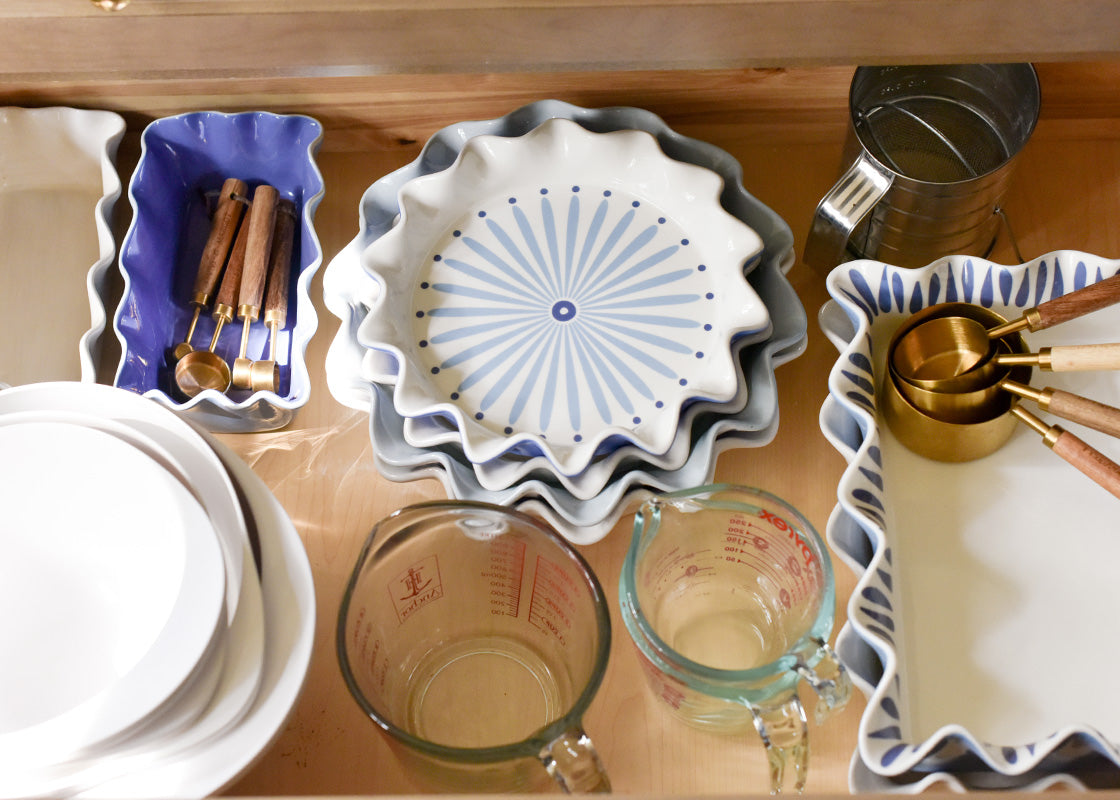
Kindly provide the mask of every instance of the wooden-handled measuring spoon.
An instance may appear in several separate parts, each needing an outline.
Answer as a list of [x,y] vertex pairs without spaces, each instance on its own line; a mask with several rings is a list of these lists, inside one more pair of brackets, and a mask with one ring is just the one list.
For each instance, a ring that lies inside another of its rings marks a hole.
[[214,352],[223,327],[233,320],[235,302],[238,296],[245,259],[248,230],[248,224],[243,224],[237,233],[214,304],[212,315],[216,324],[208,349],[204,351],[196,350],[187,354],[175,365],[175,379],[179,390],[188,397],[194,397],[208,388],[224,392],[230,387],[231,375],[228,364]]
[[278,205],[265,302],[264,321],[269,330],[268,359],[254,362],[251,368],[250,384],[253,391],[279,391],[280,373],[277,361],[277,342],[279,330],[285,326],[291,268],[291,256],[294,244],[294,236],[297,214],[295,203],[287,199],[281,199]]
[[262,184],[254,192],[251,212],[247,223],[248,227],[244,272],[242,278],[239,296],[237,313],[242,322],[242,329],[239,353],[233,364],[232,385],[237,388],[248,389],[251,385],[251,370],[253,361],[246,356],[251,323],[256,321],[259,317],[266,278],[268,271],[277,210],[278,191],[270,185]]
[[190,302],[194,307],[192,319],[183,341],[174,348],[172,355],[176,362],[193,350],[192,341],[201,312],[209,303],[230,250],[245,203],[247,187],[244,181],[236,178],[228,178],[224,181],[212,220],[209,235],[201,256]]

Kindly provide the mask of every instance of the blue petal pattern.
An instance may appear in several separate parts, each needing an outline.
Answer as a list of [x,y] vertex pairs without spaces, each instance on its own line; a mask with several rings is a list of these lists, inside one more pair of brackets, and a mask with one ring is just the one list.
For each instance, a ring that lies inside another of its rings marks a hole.
[[[697,275],[708,270],[689,249],[689,241],[675,225],[641,201],[615,191],[584,186],[542,187],[534,197],[515,196],[480,211],[445,240],[433,257],[414,296],[419,348],[427,355],[432,375],[455,370],[443,384],[452,401],[473,389],[477,394],[475,419],[489,418],[508,434],[517,428],[546,435],[555,421],[567,420],[577,442],[583,439],[582,430],[602,424],[640,424],[643,410],[662,407],[668,385],[687,386],[690,376],[681,359],[703,360],[721,344],[710,335],[715,295]],[[528,402],[547,374],[543,402]]]

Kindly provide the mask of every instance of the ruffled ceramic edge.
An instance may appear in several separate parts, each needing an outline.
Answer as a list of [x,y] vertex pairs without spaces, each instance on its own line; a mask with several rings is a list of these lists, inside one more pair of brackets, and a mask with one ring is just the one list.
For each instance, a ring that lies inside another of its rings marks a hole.
[[[470,466],[440,449],[422,449],[409,446],[398,430],[395,434],[386,425],[400,426],[404,420],[396,414],[389,399],[391,387],[369,383],[366,388],[374,399],[370,415],[370,434],[375,446],[375,459],[382,474],[397,482],[429,477],[439,479],[451,497],[507,504],[537,498],[564,521],[556,526],[570,539],[585,544],[610,529],[589,532],[588,527],[601,528],[630,497],[642,497],[636,493],[651,486],[661,491],[710,482],[717,455],[727,449],[759,446],[772,440],[778,425],[776,368],[802,354],[807,342],[807,325],[799,304],[779,319],[777,333],[769,340],[753,345],[759,352],[751,358],[750,381],[756,402],[750,427],[722,419],[714,421],[692,444],[692,450],[685,464],[678,470],[631,469],[609,482],[602,492],[585,502],[574,498],[549,481],[530,478],[499,492],[481,489]],[[778,257],[762,266],[756,274],[766,274],[775,286],[761,289],[767,297],[772,292],[785,294],[792,304],[797,295],[782,273],[784,258]]]
[[[765,346],[769,357],[757,360],[758,379],[770,387],[776,387],[775,368],[802,354],[807,342],[807,324],[804,309],[785,275],[795,262],[792,233],[785,221],[743,188],[741,165],[733,156],[715,145],[680,135],[650,111],[628,107],[585,109],[560,101],[546,100],[527,105],[501,118],[450,125],[430,138],[415,161],[373,183],[362,196],[359,233],[328,265],[324,274],[324,304],[343,322],[327,353],[327,379],[332,395],[344,406],[371,413],[370,386],[349,364],[363,355],[351,342],[356,320],[368,312],[373,296],[357,297],[357,290],[377,287],[371,280],[355,284],[353,276],[366,277],[355,260],[362,247],[391,227],[396,217],[396,185],[423,170],[441,169],[452,163],[463,140],[485,132],[516,136],[557,115],[564,115],[594,130],[638,127],[656,135],[664,151],[671,157],[707,166],[725,177],[724,208],[747,219],[764,240],[764,250],[757,261],[747,265],[748,274],[766,261],[774,266],[773,278],[795,306],[788,308],[790,331],[783,339],[772,338]],[[711,475],[719,451],[766,443],[777,432],[776,392],[764,427],[741,436],[734,430],[702,437],[694,443],[687,469],[702,466],[704,475]],[[440,480],[453,497],[461,489],[444,469],[453,468],[444,452],[428,451],[421,462],[377,466],[391,480],[404,481],[430,477]],[[614,501],[595,514],[575,520],[576,536],[618,509]],[[542,491],[552,492],[552,500],[541,498],[561,514],[570,514],[553,487],[542,484]],[[488,500],[507,501],[505,493],[487,493]],[[637,481],[644,473],[634,472],[626,477]],[[576,503],[578,507],[587,508],[592,503]]]
[[[390,388],[374,384],[369,387],[376,399],[370,417],[370,436],[374,444],[376,465],[384,476],[397,482],[427,477],[437,477],[451,497],[506,504],[537,498],[565,521],[559,528],[565,536],[580,543],[587,543],[598,533],[587,531],[588,527],[601,527],[631,497],[639,497],[642,490],[651,488],[664,491],[711,482],[717,456],[726,450],[765,445],[777,432],[778,420],[776,412],[764,413],[757,427],[723,430],[718,421],[705,430],[695,443],[689,460],[678,470],[631,469],[610,482],[599,495],[584,501],[573,498],[559,487],[542,480],[528,479],[501,491],[487,491],[479,487],[470,468],[449,454],[437,449],[422,450],[402,444],[412,452],[413,458],[398,460],[392,459],[391,446],[403,438],[385,429],[380,420],[381,406],[388,406],[390,416],[399,423],[401,418],[393,412],[388,396]],[[807,343],[807,333],[802,328],[800,333],[758,345],[765,352],[757,358],[759,392],[778,397],[774,369],[800,355]],[[385,436],[394,441],[384,442]]]
[[[332,394],[342,404],[360,411],[369,411],[368,384],[347,379],[347,373],[358,373],[341,365],[362,357],[361,353],[352,354],[355,349],[346,334],[370,305],[356,298],[347,299],[346,272],[357,257],[354,241],[329,264],[324,276],[324,296],[327,305],[342,321],[340,332],[331,343],[327,357],[327,380]],[[476,463],[475,476],[481,488],[496,492],[503,491],[518,482],[546,474],[558,481],[565,490],[580,499],[589,499],[602,491],[603,485],[595,481],[588,481],[585,474],[572,477],[556,473],[543,455],[522,460],[502,481],[488,483]],[[657,469],[680,469],[693,453],[689,442],[678,447],[676,443],[663,454],[651,454],[632,444],[625,444],[603,455],[595,465],[596,471],[608,473],[607,482],[624,460],[639,459]],[[736,400],[726,404],[700,402],[690,403],[682,412],[680,426],[691,430],[698,414],[716,411],[731,415],[739,415],[750,400],[748,374],[736,368],[739,386]],[[797,352],[789,353],[782,361],[772,360],[770,370],[801,353],[806,343],[804,323],[796,335],[779,331],[781,320],[767,338],[746,336],[736,342],[736,358],[742,347],[764,343],[771,337],[787,345],[798,343]],[[786,273],[793,262],[793,250],[788,250],[779,257],[765,260],[757,269],[757,273],[771,269],[775,270],[775,278]],[[406,418],[405,438],[412,446],[422,449],[445,446],[458,446],[458,430],[453,431],[438,440],[418,442],[411,439]],[[784,300],[794,301],[795,294],[786,281],[782,283],[788,295]],[[355,270],[350,270],[358,279],[374,285],[370,279]],[[379,376],[367,376],[371,382],[390,383]]]
[[[470,465],[439,449],[422,449],[409,446],[399,431],[390,431],[388,426],[400,427],[404,420],[395,412],[388,398],[391,388],[373,384],[368,387],[378,399],[371,414],[371,435],[379,468],[385,476],[398,481],[428,476],[427,468],[437,463],[442,473],[438,477],[453,497],[506,504],[530,495],[539,497],[574,526],[593,525],[608,517],[633,487],[652,486],[660,490],[677,489],[710,481],[717,455],[727,449],[762,445],[772,440],[778,425],[776,368],[801,354],[807,342],[806,324],[802,316],[792,313],[779,322],[781,334],[768,341],[754,345],[759,351],[751,360],[751,383],[758,404],[752,412],[752,425],[745,425],[743,419],[713,421],[692,443],[692,453],[679,470],[665,470],[648,468],[630,469],[610,481],[598,495],[585,501],[575,499],[560,487],[544,480],[528,479],[501,491],[490,492],[480,488]],[[772,277],[782,291],[793,291],[776,265],[763,265],[763,270],[774,269]],[[406,457],[397,458],[402,449]]]
[[116,255],[116,243],[113,231],[113,210],[123,191],[123,185],[116,166],[117,151],[126,129],[125,121],[120,115],[110,111],[55,106],[30,109],[11,107],[0,109],[0,113],[18,112],[33,117],[57,117],[63,122],[72,140],[82,145],[91,157],[97,158],[102,173],[102,195],[95,205],[94,213],[99,252],[97,259],[86,272],[86,287],[90,309],[90,326],[80,338],[78,344],[81,381],[86,382],[97,382],[99,341],[108,323],[107,301],[108,274]]
[[852,793],[895,794],[905,795],[920,794],[931,790],[964,794],[971,791],[1012,791],[1022,793],[1036,793],[1058,789],[1074,791],[1088,791],[1091,787],[1075,775],[1063,773],[1033,775],[1005,786],[992,784],[976,785],[969,775],[959,775],[944,771],[916,774],[894,779],[874,774],[860,759],[858,750],[853,755],[849,765],[849,789]]
[[[521,107],[502,117],[454,124],[438,131],[425,144],[416,160],[376,181],[364,193],[360,203],[360,232],[329,262],[323,276],[324,304],[342,323],[329,347],[326,360],[328,390],[342,406],[369,413],[371,406],[368,384],[351,364],[361,362],[362,354],[355,344],[356,328],[376,298],[376,283],[366,280],[368,294],[361,298],[355,294],[365,276],[357,260],[362,250],[396,223],[398,186],[415,176],[443,169],[453,163],[463,143],[473,136],[487,134],[520,136],[551,118],[573,119],[593,132],[626,129],[643,130],[655,136],[664,153],[674,159],[704,166],[720,175],[724,181],[723,206],[738,218],[750,217],[750,224],[763,240],[763,252],[744,268],[747,275],[766,261],[775,265],[785,290],[795,301],[797,296],[785,276],[795,263],[792,232],[785,221],[743,187],[741,164],[731,154],[713,144],[682,135],[649,110],[631,107],[583,108],[558,100],[541,100]],[[786,353],[783,359],[772,358],[766,366],[769,381],[773,381],[776,366],[798,356],[804,349],[808,330],[800,301],[799,336],[791,336],[784,347],[772,350]],[[707,438],[700,443],[700,450],[714,442]],[[689,458],[696,457],[699,450],[694,446]],[[714,464],[714,455],[708,452],[707,459]]]
[[[440,482],[449,496],[456,499],[478,500],[515,507],[542,517],[563,536],[575,545],[591,545],[607,535],[626,513],[654,492],[667,491],[684,487],[666,483],[644,471],[636,470],[626,475],[629,481],[620,481],[614,486],[616,498],[601,504],[601,509],[585,518],[578,515],[593,505],[587,502],[577,502],[570,508],[556,500],[552,487],[535,480],[524,481],[502,492],[463,493],[463,483],[454,477],[454,470],[464,467],[448,455],[439,451],[429,451],[429,461],[410,465],[388,464],[378,456],[376,422],[371,416],[371,439],[375,445],[375,464],[382,475],[395,482],[405,482],[430,477]],[[760,434],[762,439],[744,442],[745,435],[734,432],[710,438],[711,461],[704,465],[703,473],[687,481],[687,486],[700,485],[711,481],[716,457],[726,451],[748,446],[758,446],[772,440],[777,431],[777,421],[775,417]]]
[[[252,111],[229,113],[210,111],[194,111],[162,119],[174,120],[206,115],[226,119],[232,123],[236,118],[266,116],[279,119],[306,120],[316,131],[317,136],[306,146],[307,165],[317,184],[315,191],[302,202],[300,235],[311,242],[316,255],[301,271],[295,286],[297,295],[296,324],[291,333],[293,359],[288,367],[294,371],[291,383],[297,376],[304,385],[311,385],[306,362],[306,350],[318,326],[318,316],[310,295],[310,285],[323,260],[321,243],[313,223],[315,213],[324,195],[325,183],[315,158],[324,136],[322,124],[311,116],[299,114],[274,114],[270,112]],[[160,389],[149,389],[143,395],[174,411],[190,415],[210,430],[218,432],[247,432],[277,429],[287,425],[308,399],[307,395],[289,399],[270,391],[256,391],[240,401],[234,401],[221,392],[208,389],[184,402],[179,402]],[[133,237],[137,223],[137,201],[131,184],[128,193],[133,215],[125,240]],[[131,283],[129,274],[123,267],[120,271],[123,279],[122,306],[130,295]],[[138,164],[142,162],[147,151],[149,126],[141,137],[141,152]],[[119,329],[117,333],[123,349],[121,360],[122,366],[127,355],[127,342]]]
[[[717,335],[723,345],[711,357],[717,368],[708,369],[666,403],[659,423],[644,434],[627,425],[607,424],[577,443],[558,448],[540,434],[524,431],[502,435],[473,420],[459,404],[436,399],[422,369],[409,355],[410,348],[400,327],[377,320],[378,313],[403,290],[390,284],[389,278],[368,261],[370,250],[384,246],[390,250],[386,263],[399,263],[407,242],[394,234],[402,231],[409,218],[408,207],[421,201],[403,202],[423,181],[426,192],[439,180],[450,178],[450,170],[418,176],[400,185],[397,192],[400,217],[392,232],[368,244],[361,254],[361,267],[379,283],[380,292],[364,324],[375,323],[376,341],[366,341],[365,347],[389,351],[401,365],[393,401],[399,413],[406,417],[437,415],[452,418],[460,434],[462,447],[471,462],[490,461],[512,451],[528,449],[545,457],[557,471],[570,476],[584,472],[605,442],[620,438],[654,454],[666,451],[675,436],[682,406],[693,398],[705,398],[719,402],[731,400],[738,387],[738,371],[731,354],[732,339],[737,329],[748,333],[771,325],[767,310],[744,276],[735,289],[759,304],[749,316],[744,313],[741,328],[725,327]],[[720,204],[727,180],[722,174],[706,167],[677,160],[664,153],[654,133],[638,129],[621,129],[603,134],[588,130],[575,120],[551,116],[519,138],[488,134],[469,138],[448,170],[462,163],[471,143],[491,136],[505,149],[520,139],[533,148],[542,146],[529,138],[550,122],[570,122],[573,135],[590,137],[615,134],[632,134],[636,147],[656,153],[679,178],[683,173],[703,177],[702,202],[712,203],[723,213],[727,223],[752,241],[750,249],[744,249],[741,265],[757,260],[764,247],[762,236]]]
[[[784,275],[796,262],[793,234],[787,223],[743,187],[741,164],[728,152],[708,142],[688,137],[673,130],[662,118],[643,108],[619,106],[588,109],[555,99],[531,102],[501,117],[455,123],[440,130],[427,140],[416,160],[378,179],[365,190],[359,204],[359,232],[327,265],[323,277],[325,305],[342,323],[327,352],[328,388],[338,403],[355,410],[369,412],[370,404],[366,382],[354,378],[357,373],[333,366],[343,364],[358,324],[376,299],[376,292],[359,299],[348,289],[355,284],[350,273],[362,274],[358,256],[366,246],[391,228],[399,211],[396,198],[399,185],[415,177],[450,167],[465,141],[479,135],[520,136],[552,117],[575,120],[590,130],[606,131],[633,128],[653,134],[668,157],[696,164],[685,152],[704,158],[705,165],[725,178],[724,206],[745,207],[761,217],[751,223],[764,241],[764,251],[744,269],[747,274],[767,258],[776,258]],[[379,223],[370,227],[371,208],[386,209],[392,206],[393,214],[378,213]]]
[[[1049,253],[1020,265],[1002,265],[976,257],[952,256],[912,270],[867,260],[849,262],[836,267],[826,279],[829,294],[848,316],[854,331],[824,330],[837,346],[852,332],[827,378],[829,393],[820,412],[821,431],[848,462],[838,484],[838,503],[826,526],[826,538],[859,577],[847,607],[848,619],[837,647],[849,653],[849,659],[865,657],[848,637],[849,631],[878,658],[882,673],[870,688],[866,709],[860,721],[858,751],[866,766],[882,776],[896,776],[923,766],[933,770],[932,757],[974,754],[993,771],[1016,776],[1035,768],[1059,747],[1078,742],[1120,765],[1120,750],[1089,725],[1066,725],[1039,742],[1010,746],[983,743],[962,725],[945,725],[921,743],[907,742],[899,699],[902,681],[895,644],[894,595],[890,541],[885,530],[882,470],[875,410],[875,390],[870,331],[872,319],[886,312],[906,316],[932,303],[958,300],[1023,309],[1120,272],[1120,262],[1066,249]],[[863,553],[852,553],[853,526],[866,536]],[[867,693],[872,678],[865,669],[856,669],[865,676],[857,684]],[[1091,275],[1086,261],[1098,266]],[[942,288],[940,274],[947,274]]]

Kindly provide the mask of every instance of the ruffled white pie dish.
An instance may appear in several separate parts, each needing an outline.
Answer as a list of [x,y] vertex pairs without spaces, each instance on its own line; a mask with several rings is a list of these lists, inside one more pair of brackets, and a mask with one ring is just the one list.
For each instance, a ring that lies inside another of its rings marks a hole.
[[364,250],[361,263],[380,285],[378,299],[358,331],[359,342],[369,349],[390,351],[401,365],[392,400],[402,417],[445,416],[453,420],[468,460],[488,462],[508,452],[546,456],[560,473],[575,475],[612,442],[631,441],[656,454],[672,445],[682,404],[694,399],[725,401],[734,397],[738,382],[729,344],[736,335],[768,330],[769,312],[744,278],[744,267],[762,253],[762,238],[719,205],[723,182],[718,173],[666,157],[651,134],[634,130],[594,133],[567,119],[549,119],[522,137],[472,137],[449,169],[414,179],[400,187],[400,222]]
[[[1093,754],[1120,765],[1120,703],[1098,682],[1099,666],[1120,658],[1120,646],[1109,632],[1120,595],[1112,566],[1120,554],[1114,523],[1116,500],[1046,449],[1025,426],[998,452],[974,462],[947,464],[925,460],[902,447],[875,414],[875,394],[889,333],[912,312],[939,301],[960,300],[988,306],[1010,318],[1043,301],[1118,273],[1120,262],[1074,251],[1058,251],[1018,266],[1003,266],[976,258],[950,257],[920,269],[903,269],[866,260],[838,266],[827,279],[831,300],[821,312],[822,328],[842,351],[829,377],[829,395],[821,411],[822,431],[849,463],[838,487],[839,502],[828,525],[828,540],[860,577],[848,607],[849,621],[838,646],[854,674],[863,672],[870,694],[860,726],[858,756],[869,771],[887,777],[916,772],[986,772],[1021,777],[1040,769],[1076,775],[1077,760]],[[1032,349],[1057,344],[1113,341],[1120,321],[1118,306],[1026,336]],[[1100,373],[1037,373],[1033,385],[1063,388],[1112,405],[1120,404],[1120,374]],[[1061,423],[1114,460],[1120,460],[1120,442],[1070,423]]]

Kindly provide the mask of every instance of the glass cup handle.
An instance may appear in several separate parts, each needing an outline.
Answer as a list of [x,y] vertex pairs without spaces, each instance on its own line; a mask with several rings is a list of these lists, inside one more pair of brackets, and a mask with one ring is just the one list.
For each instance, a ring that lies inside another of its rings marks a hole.
[[581,728],[577,727],[565,731],[541,750],[539,756],[549,775],[555,779],[563,791],[570,793],[611,793],[611,785],[601,760],[590,738]]
[[749,704],[755,728],[764,745],[769,765],[771,794],[781,794],[785,785],[787,772],[791,770],[793,775],[792,789],[799,794],[803,792],[807,777],[809,758],[808,732],[805,713],[796,692],[759,704]]
[[855,162],[826,194],[818,205],[806,240],[803,261],[811,267],[829,270],[841,263],[849,237],[857,224],[865,217],[891,186],[894,175],[862,152]]
[[809,683],[819,697],[814,710],[815,723],[821,724],[829,717],[843,709],[849,701],[852,693],[852,683],[848,672],[828,643],[820,638],[816,642],[821,657],[815,667],[811,668],[803,662],[799,662],[795,668],[799,675]]

